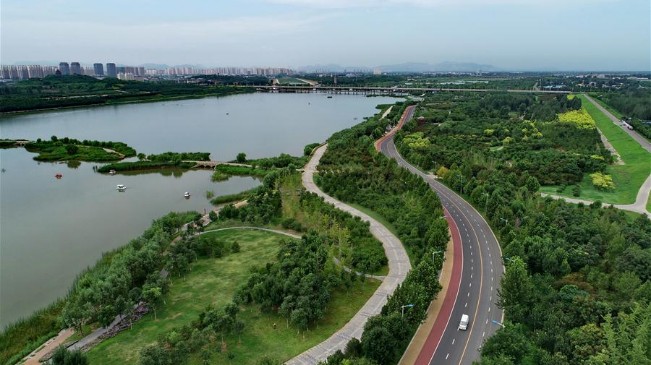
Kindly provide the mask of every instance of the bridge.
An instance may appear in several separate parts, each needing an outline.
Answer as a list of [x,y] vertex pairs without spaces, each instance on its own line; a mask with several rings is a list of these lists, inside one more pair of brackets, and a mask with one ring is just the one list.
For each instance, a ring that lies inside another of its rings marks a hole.
[[189,160],[185,160],[181,162],[188,163],[194,163],[194,168],[210,168],[214,169],[216,166],[221,165],[237,166],[249,168],[253,166],[248,164],[235,163],[219,161],[209,160],[211,161],[201,161]]
[[572,91],[552,90],[516,89],[481,89],[459,88],[434,88],[412,87],[396,87],[360,86],[353,87],[335,86],[313,85],[264,85],[260,86],[244,85],[239,87],[253,88],[261,92],[284,93],[317,93],[340,94],[359,94],[382,95],[411,94],[441,92],[498,92],[521,93],[554,94],[570,94]]

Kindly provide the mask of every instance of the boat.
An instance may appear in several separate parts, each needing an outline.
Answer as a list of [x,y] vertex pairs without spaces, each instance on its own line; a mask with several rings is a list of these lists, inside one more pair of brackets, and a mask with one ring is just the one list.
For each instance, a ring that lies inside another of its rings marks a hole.
[[190,198],[191,194],[189,192],[185,192],[184,195],[185,198],[188,199]]
[[64,176],[60,173],[56,173],[58,174],[55,174],[55,178],[60,179]]
[[111,175],[115,175],[116,174],[116,170],[113,170],[113,169],[109,171],[110,176]]
[[332,95],[328,95],[327,98],[330,98],[328,99],[332,98]]
[[124,191],[126,190],[126,186],[122,184],[118,184],[116,188],[116,190],[120,191]]

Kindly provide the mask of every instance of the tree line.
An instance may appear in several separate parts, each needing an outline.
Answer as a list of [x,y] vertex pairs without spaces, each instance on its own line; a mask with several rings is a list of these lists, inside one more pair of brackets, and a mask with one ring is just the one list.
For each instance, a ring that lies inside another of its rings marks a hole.
[[[639,328],[648,325],[651,314],[651,285],[649,271],[651,267],[651,221],[643,215],[633,218],[614,208],[601,208],[599,201],[589,206],[581,204],[575,205],[542,197],[537,193],[541,181],[550,181],[550,176],[541,176],[532,169],[517,167],[532,163],[530,155],[543,152],[522,137],[512,139],[510,147],[503,147],[509,158],[485,145],[486,120],[469,118],[460,125],[449,126],[455,132],[448,136],[437,128],[410,122],[400,138],[419,131],[430,141],[433,150],[444,150],[451,139],[466,141],[453,153],[457,156],[454,160],[443,158],[438,154],[430,155],[434,160],[425,160],[422,153],[413,151],[408,145],[399,143],[400,151],[413,163],[427,169],[435,168],[444,182],[484,212],[502,247],[506,268],[499,292],[499,306],[505,310],[506,320],[503,328],[485,342],[482,348],[481,364],[617,364],[628,363],[643,364],[651,362],[651,332]],[[592,137],[584,134],[591,130],[556,124],[548,126],[535,119],[533,125],[562,152],[576,154],[601,153],[602,147]],[[517,121],[517,115],[509,115],[507,120],[494,119],[492,129],[509,128]],[[565,181],[558,170],[542,170],[552,175],[555,182]],[[577,173],[587,167],[575,161]],[[545,162],[536,162],[538,169],[546,167]],[[548,163],[565,164],[560,160],[553,160]],[[531,132],[532,124],[525,127]],[[561,113],[562,108],[553,107]]]

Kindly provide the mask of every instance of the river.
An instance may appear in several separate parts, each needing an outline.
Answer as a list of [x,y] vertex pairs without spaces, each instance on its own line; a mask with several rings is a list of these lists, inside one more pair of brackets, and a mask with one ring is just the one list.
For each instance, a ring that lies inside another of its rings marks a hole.
[[[137,174],[109,176],[96,173],[92,170],[98,163],[82,163],[77,166],[59,163],[38,163],[32,159],[35,155],[20,149],[0,150],[0,316],[0,329],[65,295],[77,275],[85,268],[93,265],[102,253],[124,245],[139,235],[157,218],[171,211],[203,210],[211,208],[205,192],[212,191],[216,196],[235,193],[259,185],[259,181],[249,177],[233,177],[227,181],[215,183],[210,181],[211,171],[197,171]],[[82,139],[123,141],[144,154],[167,152],[210,152],[212,160],[232,160],[240,152],[245,152],[250,159],[284,154],[301,155],[306,144],[323,141],[335,132],[358,123],[365,117],[374,114],[376,105],[395,102],[394,98],[353,95],[337,95],[329,99],[323,94],[273,94],[258,93],[224,97],[76,109],[0,117],[0,138],[48,139],[53,135]],[[128,189],[124,192],[115,191],[116,184],[124,184]],[[190,199],[182,198],[185,191],[193,193]],[[60,180],[53,177],[58,173],[64,175]]]

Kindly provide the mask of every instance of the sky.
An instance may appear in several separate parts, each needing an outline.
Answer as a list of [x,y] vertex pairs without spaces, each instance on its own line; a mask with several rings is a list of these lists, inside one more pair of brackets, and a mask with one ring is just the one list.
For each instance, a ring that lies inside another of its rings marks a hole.
[[370,67],[411,62],[435,64],[441,62],[468,62],[492,65],[504,70],[519,71],[532,70],[651,71],[651,1],[647,0],[230,0],[113,0],[109,1],[75,0],[0,0],[0,64],[77,61],[83,64],[114,62],[129,65],[148,63],[175,65],[290,67],[332,64]]

